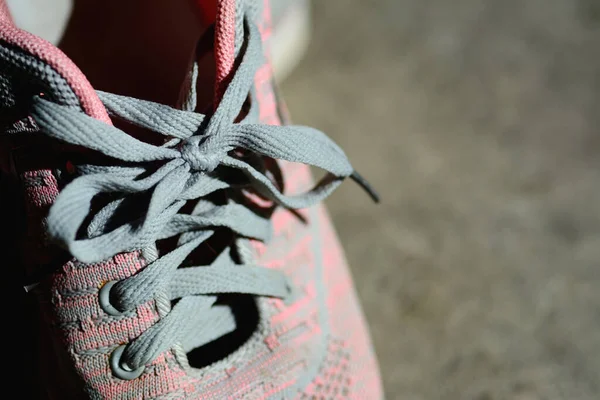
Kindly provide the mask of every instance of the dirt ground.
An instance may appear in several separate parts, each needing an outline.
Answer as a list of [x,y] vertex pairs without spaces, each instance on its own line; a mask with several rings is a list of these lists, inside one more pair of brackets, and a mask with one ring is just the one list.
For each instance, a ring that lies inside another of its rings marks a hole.
[[600,122],[600,0],[331,0],[315,2],[313,39],[306,58],[282,86],[295,121],[319,127],[343,145],[357,169],[380,190],[384,202],[375,207],[358,188],[348,182],[328,203],[350,260],[357,286],[371,329],[389,399],[553,399],[600,399]]

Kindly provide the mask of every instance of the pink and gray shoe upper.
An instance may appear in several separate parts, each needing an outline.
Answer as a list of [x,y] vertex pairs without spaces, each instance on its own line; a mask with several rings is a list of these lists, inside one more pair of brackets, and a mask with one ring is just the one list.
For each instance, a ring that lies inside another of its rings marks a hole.
[[[274,89],[271,68],[263,49],[270,36],[270,10],[267,1],[222,0],[218,4],[214,29],[217,78],[213,112],[197,114],[193,89],[183,109],[94,90],[76,66],[58,48],[14,26],[4,6],[0,4],[0,152],[2,172],[18,178],[26,216],[22,223],[23,268],[41,279],[30,295],[39,297],[44,320],[53,339],[41,355],[48,398],[187,399],[382,399],[377,363],[344,256],[326,212],[319,203],[349,176],[369,190],[341,149],[317,129],[283,124],[283,109]],[[112,124],[116,119],[153,133],[153,141],[135,138]],[[314,186],[308,164],[326,170],[326,176]],[[195,67],[191,73],[193,81],[199,72]]]

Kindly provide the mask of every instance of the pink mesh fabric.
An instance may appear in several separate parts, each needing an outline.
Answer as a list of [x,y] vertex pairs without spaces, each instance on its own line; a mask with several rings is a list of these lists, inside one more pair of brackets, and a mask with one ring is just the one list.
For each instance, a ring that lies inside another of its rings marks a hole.
[[[267,246],[255,242],[257,262],[265,267],[283,269],[293,282],[296,292],[293,301],[261,298],[258,303],[264,320],[251,339],[228,358],[201,370],[191,369],[177,348],[166,352],[148,366],[138,379],[126,381],[113,377],[109,367],[109,355],[118,346],[127,343],[161,318],[155,303],[151,301],[119,317],[107,315],[98,303],[98,291],[108,281],[126,278],[144,267],[146,262],[140,252],[120,254],[102,263],[85,265],[75,260],[68,261],[52,278],[49,315],[58,329],[61,341],[66,348],[75,372],[82,378],[87,396],[94,398],[145,399],[242,399],[288,398],[293,399],[380,399],[382,395],[377,365],[343,254],[325,210],[321,206],[299,211],[306,223],[286,210],[280,209],[273,214],[274,238]],[[18,30],[3,16],[0,20],[1,28],[0,39],[23,48],[57,70],[74,89],[87,113],[109,123],[106,112],[81,72],[59,51],[46,42]],[[233,67],[235,35],[235,0],[224,0],[219,3],[217,21],[216,57],[219,83],[225,83]],[[56,180],[50,171],[24,171],[23,179],[33,228],[42,226],[45,213],[58,194]],[[272,67],[267,63],[256,72],[255,81],[262,123],[281,124],[273,86]],[[288,192],[305,190],[313,184],[308,167],[287,163],[281,163]],[[270,36],[270,16],[268,2],[264,2],[259,29],[265,41]],[[80,398],[83,394],[65,392],[61,383],[49,390],[57,398]]]
[[224,91],[226,85],[229,79],[229,76],[234,66],[235,56],[235,29],[236,17],[235,0],[221,0],[217,2],[217,13],[215,25],[215,59],[217,60],[216,71],[216,96],[220,97]]

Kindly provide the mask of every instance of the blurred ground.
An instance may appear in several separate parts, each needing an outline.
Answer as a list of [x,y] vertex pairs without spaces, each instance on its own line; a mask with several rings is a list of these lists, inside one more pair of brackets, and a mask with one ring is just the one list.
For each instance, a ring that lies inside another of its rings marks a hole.
[[350,260],[377,349],[388,399],[600,399],[600,89],[600,4],[599,0],[330,0],[315,2],[315,32],[307,57],[282,87],[295,121],[322,128],[343,146],[357,168],[382,192],[383,204],[374,207],[357,187],[348,182],[328,203]]

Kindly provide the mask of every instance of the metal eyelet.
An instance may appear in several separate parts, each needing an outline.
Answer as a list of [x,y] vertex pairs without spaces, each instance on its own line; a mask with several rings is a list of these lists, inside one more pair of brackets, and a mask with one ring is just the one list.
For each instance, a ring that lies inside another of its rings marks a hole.
[[108,314],[112,316],[120,316],[124,314],[124,313],[113,306],[110,301],[110,293],[112,288],[118,281],[110,281],[105,283],[99,291],[98,295],[99,303],[100,307]]
[[127,345],[121,345],[114,350],[110,356],[110,366],[112,374],[116,377],[123,380],[132,380],[136,379],[141,376],[145,369],[143,366],[138,368],[134,370],[125,365],[121,362],[121,358],[124,351]]

